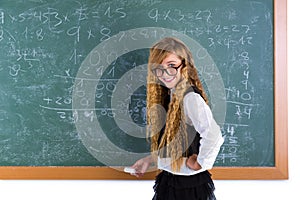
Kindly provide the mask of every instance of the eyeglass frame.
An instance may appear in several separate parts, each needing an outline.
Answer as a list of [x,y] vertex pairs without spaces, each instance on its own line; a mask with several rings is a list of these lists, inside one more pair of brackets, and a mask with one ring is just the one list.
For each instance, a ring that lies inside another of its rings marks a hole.
[[[164,74],[165,73],[169,75],[170,76],[176,76],[178,72],[178,70],[182,65],[184,68],[185,64],[185,60],[184,59],[182,60],[180,65],[176,67],[166,67],[168,68],[158,67],[154,68],[151,70],[153,74],[157,77],[162,77]],[[169,74],[167,70],[170,68],[172,68],[176,70],[176,73],[173,75]],[[156,70],[159,69],[162,71],[162,75],[161,76],[157,76]],[[161,64],[158,66],[162,66]]]

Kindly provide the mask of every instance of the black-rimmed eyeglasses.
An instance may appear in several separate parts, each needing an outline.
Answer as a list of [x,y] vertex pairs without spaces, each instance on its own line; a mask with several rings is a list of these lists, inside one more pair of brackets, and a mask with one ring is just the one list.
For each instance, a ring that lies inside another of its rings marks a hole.
[[153,69],[152,70],[153,74],[158,77],[162,77],[165,71],[169,76],[176,76],[179,68],[183,65],[184,65],[184,64],[183,60],[180,65],[176,67],[170,67],[164,68],[162,67],[164,66],[160,65],[157,67]]

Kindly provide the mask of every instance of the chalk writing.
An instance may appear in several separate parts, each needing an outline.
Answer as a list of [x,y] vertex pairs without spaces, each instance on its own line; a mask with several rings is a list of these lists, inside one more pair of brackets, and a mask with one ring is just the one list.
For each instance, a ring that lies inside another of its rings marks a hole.
[[[78,121],[98,122],[111,140],[122,149],[137,151],[148,144],[145,140],[136,142],[122,130],[116,122],[118,116],[130,116],[122,124],[126,128],[136,125],[143,131],[146,124],[146,72],[143,66],[148,62],[149,49],[138,49],[130,52],[131,45],[147,46],[143,43],[149,39],[157,40],[167,36],[176,36],[181,33],[191,38],[197,43],[201,44],[205,49],[193,49],[194,60],[198,61],[197,66],[201,80],[205,76],[204,87],[215,79],[220,73],[225,86],[225,97],[221,97],[226,104],[226,118],[224,123],[220,124],[225,140],[217,160],[217,165],[236,166],[249,166],[263,163],[270,167],[273,163],[268,155],[273,152],[272,144],[260,145],[272,141],[273,123],[273,62],[272,5],[261,6],[250,1],[227,1],[219,5],[214,1],[208,1],[204,4],[194,2],[189,3],[152,0],[134,1],[78,1],[68,0],[62,2],[22,1],[20,7],[9,1],[0,5],[0,128],[0,142],[3,147],[0,151],[0,165],[101,165],[81,143],[75,125]],[[113,108],[111,100],[118,97],[116,93],[118,89],[129,95],[119,99]],[[164,27],[174,30],[174,33],[161,32],[146,27]],[[96,140],[100,140],[90,128],[86,133]],[[81,108],[73,109],[74,102],[72,96],[76,97]],[[86,63],[80,77],[76,75],[82,63]],[[107,45],[102,49],[93,49],[101,43]],[[130,46],[122,46],[122,42],[131,40]],[[261,149],[266,153],[260,157],[255,157]],[[106,41],[114,41],[117,45],[111,47]],[[205,62],[211,56],[215,64]],[[89,146],[90,151],[99,152],[95,147]],[[209,97],[218,96],[207,91]],[[133,82],[142,86],[135,89]],[[120,84],[126,74],[126,80]],[[211,107],[219,106],[212,103]],[[94,96],[88,95],[92,91]]]

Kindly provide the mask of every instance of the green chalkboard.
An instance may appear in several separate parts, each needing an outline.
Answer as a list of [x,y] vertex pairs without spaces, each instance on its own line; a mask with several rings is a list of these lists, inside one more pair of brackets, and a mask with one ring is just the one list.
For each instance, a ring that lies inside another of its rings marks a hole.
[[149,145],[145,137],[146,66],[150,45],[164,36],[178,37],[188,44],[192,51],[201,78],[207,90],[213,112],[222,129],[225,140],[216,162],[216,166],[274,166],[274,117],[273,24],[273,0],[207,0],[193,1],[165,0],[134,0],[130,1],[114,0],[109,1],[77,0],[56,1],[52,0],[0,0],[0,166],[112,166],[129,165],[137,158],[149,153]]

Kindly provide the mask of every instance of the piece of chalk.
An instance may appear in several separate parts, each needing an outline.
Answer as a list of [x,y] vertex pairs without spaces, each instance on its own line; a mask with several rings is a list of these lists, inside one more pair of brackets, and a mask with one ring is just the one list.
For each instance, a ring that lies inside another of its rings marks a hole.
[[135,173],[135,169],[130,167],[125,167],[124,170],[124,172],[134,174]]

